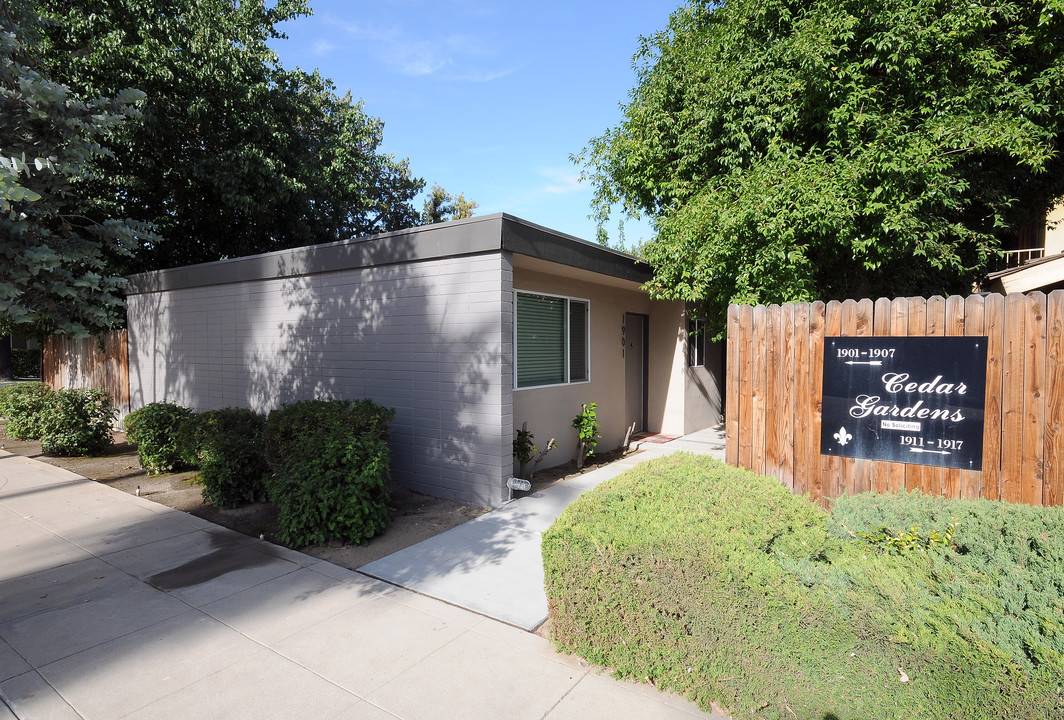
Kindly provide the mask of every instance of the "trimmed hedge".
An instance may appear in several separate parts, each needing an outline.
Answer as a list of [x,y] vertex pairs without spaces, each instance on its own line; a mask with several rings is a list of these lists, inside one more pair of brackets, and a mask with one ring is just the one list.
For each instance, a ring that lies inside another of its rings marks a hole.
[[246,502],[258,502],[266,499],[265,477],[268,467],[265,458],[263,436],[266,421],[265,417],[245,408],[225,408],[199,413],[184,421],[181,427],[178,444],[191,453],[186,460],[200,469],[196,482],[203,485],[202,495],[204,500],[220,507],[233,507]]
[[387,442],[389,424],[395,411],[366,400],[356,402],[313,400],[294,403],[269,413],[266,428],[266,455],[271,468],[268,497],[277,505],[282,541],[294,547],[323,543],[333,539],[351,543],[362,543],[383,530],[392,517],[387,485],[390,476],[390,454]]
[[52,391],[41,382],[26,382],[3,386],[0,390],[0,416],[5,417],[5,432],[9,437],[25,440],[39,440],[42,434],[41,417],[47,400]]
[[138,459],[143,469],[149,474],[167,472],[180,469],[186,464],[183,456],[190,454],[179,445],[179,430],[182,423],[192,417],[192,411],[176,404],[167,402],[154,402],[128,414],[125,419],[124,424],[128,440],[136,446]]
[[[1056,718],[1064,715],[1064,664],[1059,653],[1064,617],[1060,528],[1064,527],[1064,509],[950,504],[919,514],[927,499],[902,496],[841,501],[833,518],[803,497],[795,497],[777,482],[706,458],[678,454],[641,465],[580,497],[544,535],[542,543],[552,638],[559,649],[614,668],[618,674],[682,692],[709,711],[713,700],[735,714],[767,718]],[[957,516],[956,546],[892,554],[868,542],[859,534],[920,528],[942,531]],[[1021,596],[1029,605],[1012,619]]]
[[101,389],[59,389],[48,394],[40,414],[41,443],[43,452],[63,456],[95,455],[100,453],[112,443],[111,426],[117,416],[109,395]]

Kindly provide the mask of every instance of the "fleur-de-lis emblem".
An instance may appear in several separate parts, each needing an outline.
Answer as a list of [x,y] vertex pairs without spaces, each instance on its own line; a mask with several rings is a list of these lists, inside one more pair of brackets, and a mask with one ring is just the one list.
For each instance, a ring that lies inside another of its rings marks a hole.
[[839,431],[834,434],[834,437],[838,442],[841,446],[845,446],[853,437],[852,435],[848,433],[844,426],[840,427]]

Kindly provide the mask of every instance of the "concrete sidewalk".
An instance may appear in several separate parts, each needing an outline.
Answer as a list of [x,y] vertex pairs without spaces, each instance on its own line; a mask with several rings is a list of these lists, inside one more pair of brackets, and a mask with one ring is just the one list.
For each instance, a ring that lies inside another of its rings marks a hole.
[[541,535],[571,502],[584,492],[643,462],[680,450],[712,455],[723,461],[724,443],[720,430],[706,430],[664,443],[647,442],[633,443],[633,449],[641,452],[513,501],[462,525],[359,568],[362,573],[530,631],[536,630],[547,618],[548,610],[542,565]]
[[405,718],[550,718],[709,718],[688,701],[645,686],[615,681],[575,658],[557,655],[547,641],[503,623],[295,552],[225,530],[199,519],[26,458],[0,454],[0,719],[131,718]]

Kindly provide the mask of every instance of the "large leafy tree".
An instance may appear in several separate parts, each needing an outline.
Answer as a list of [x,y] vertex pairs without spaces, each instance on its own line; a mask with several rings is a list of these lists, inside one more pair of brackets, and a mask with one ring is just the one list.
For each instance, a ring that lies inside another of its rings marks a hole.
[[104,159],[93,189],[97,209],[153,223],[162,240],[139,246],[132,261],[120,264],[125,271],[148,270],[340,239],[415,224],[419,215],[410,203],[424,183],[411,175],[408,163],[379,151],[384,126],[348,95],[338,96],[331,82],[317,74],[283,68],[267,42],[280,36],[277,25],[310,12],[303,0],[83,0],[38,0],[48,15],[40,57],[48,59],[55,77],[83,94],[107,94],[132,86],[147,94],[139,119],[123,125],[112,156]]
[[474,201],[467,200],[461,191],[456,197],[434,182],[431,192],[424,200],[420,221],[422,225],[433,224],[453,220],[466,219],[472,217],[479,204]]
[[657,235],[642,251],[657,270],[650,289],[659,296],[700,302],[719,327],[728,302],[765,302],[968,291],[996,256],[1001,238],[1064,194],[1064,155],[1059,150],[1064,118],[1064,16],[1057,0],[1001,0],[963,4],[950,0],[723,0],[695,0],[671,14],[667,29],[645,39],[635,62],[639,79],[619,125],[593,140],[577,159],[596,185],[600,221],[619,202],[627,212],[654,217]]
[[[122,323],[124,308],[121,294],[125,281],[111,270],[106,258],[128,254],[131,248],[156,239],[147,224],[84,210],[88,185],[95,180],[93,165],[109,154],[106,145],[118,127],[136,114],[135,105],[144,98],[139,90],[123,90],[115,95],[83,99],[34,68],[30,50],[36,40],[32,30],[40,22],[33,10],[17,0],[0,0],[0,337],[12,331],[35,335],[58,333],[81,336]],[[4,354],[0,375],[9,375],[9,353]]]

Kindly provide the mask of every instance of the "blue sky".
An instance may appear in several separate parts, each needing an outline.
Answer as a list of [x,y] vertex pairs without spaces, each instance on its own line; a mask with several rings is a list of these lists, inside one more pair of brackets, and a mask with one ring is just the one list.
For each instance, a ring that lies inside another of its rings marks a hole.
[[[568,158],[621,119],[621,105],[636,82],[631,63],[641,36],[663,29],[680,0],[648,0],[644,2],[563,1],[501,2],[462,0],[310,0],[315,15],[286,23],[279,27],[289,38],[271,43],[285,67],[317,68],[336,83],[338,93],[363,99],[365,112],[385,121],[383,151],[410,159],[414,174],[480,203],[477,214],[504,212],[592,241],[596,226],[589,216],[592,189],[578,182],[580,171]],[[646,221],[627,221],[624,230],[629,247],[651,235]],[[607,227],[612,242],[618,238],[616,214]]]

